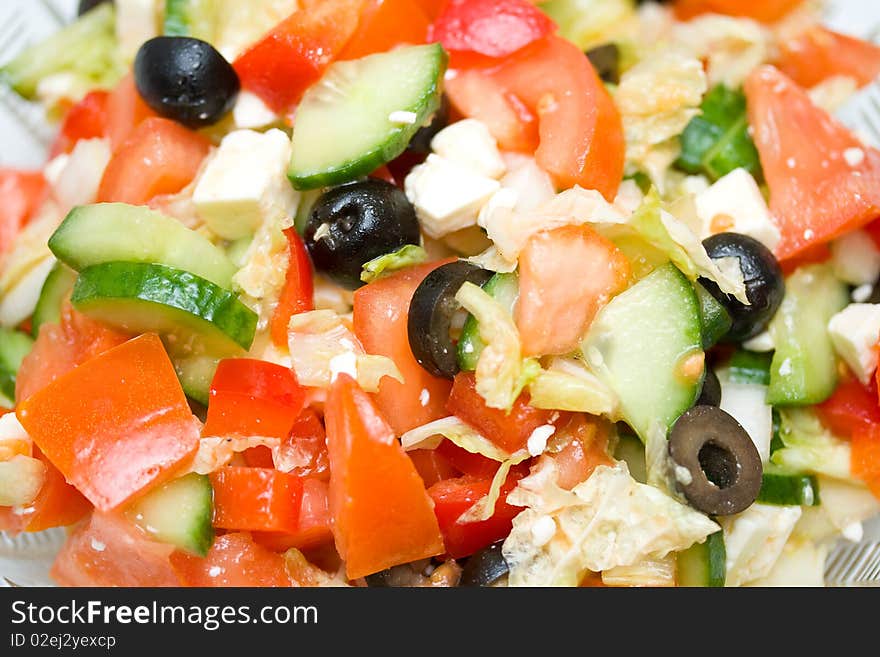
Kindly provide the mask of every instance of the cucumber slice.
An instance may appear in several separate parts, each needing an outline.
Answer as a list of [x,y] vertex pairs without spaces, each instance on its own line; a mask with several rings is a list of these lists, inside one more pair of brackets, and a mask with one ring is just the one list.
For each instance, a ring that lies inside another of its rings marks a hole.
[[115,27],[115,9],[112,3],[105,3],[88,12],[73,23],[44,40],[26,49],[0,69],[0,78],[8,84],[20,95],[28,99],[34,99],[37,95],[37,88],[40,81],[54,74],[65,73],[75,75],[83,93],[95,87],[111,87],[124,73],[124,68],[119,60]]
[[665,431],[686,410],[691,407],[699,395],[704,375],[700,310],[697,296],[691,283],[673,264],[667,264],[659,268],[616,297],[599,312],[581,346],[586,361],[601,380],[617,394],[623,418],[645,442],[653,425],[659,423]]
[[722,532],[720,531],[708,536],[703,543],[694,545],[689,548],[677,554],[677,585],[684,587],[724,587],[726,575],[726,551]]
[[159,541],[171,544],[187,552],[200,556],[205,556],[213,543],[214,533],[212,524],[213,508],[213,490],[208,476],[191,473],[163,485],[147,494],[126,510],[126,516]]
[[76,272],[60,262],[56,262],[46,279],[41,290],[39,298],[32,317],[32,336],[36,338],[40,328],[44,324],[54,324],[60,322],[61,306],[65,298],[70,294],[77,276]]
[[30,351],[33,345],[33,339],[24,333],[0,327],[0,396],[11,406],[15,396],[15,387],[16,375],[23,359]]
[[[292,153],[288,175],[295,188],[300,190],[340,184],[369,173],[402,153],[413,136],[439,106],[442,80],[448,58],[442,47],[436,44],[405,47],[355,60],[334,63],[321,80],[306,92],[296,112],[292,137]],[[393,113],[410,113],[399,121]]]
[[702,324],[703,348],[707,349],[718,343],[730,329],[732,325],[732,320],[727,310],[698,282],[693,284],[699,300]]
[[191,36],[214,44],[216,30],[216,8],[217,0],[165,0],[165,9],[163,27],[163,34],[169,36]]
[[186,396],[206,406],[208,405],[210,387],[220,359],[209,355],[198,355],[194,354],[179,356],[172,350],[170,354],[177,375]]
[[837,364],[835,352],[827,330],[828,320],[847,305],[849,300],[847,286],[836,278],[829,265],[814,265],[800,268],[786,280],[786,295],[770,326],[770,332],[776,347],[771,366],[768,394],[768,403],[772,405],[804,405],[821,403],[831,395],[837,385]]
[[775,473],[764,471],[762,478],[762,485],[756,502],[769,504],[791,506],[820,506],[819,487],[817,476],[806,474],[797,474]]
[[[464,371],[473,371],[485,346],[479,335],[478,323],[475,317],[469,314],[465,321],[457,347],[457,356],[460,369]],[[519,294],[518,275],[514,273],[497,273],[489,279],[483,287],[484,291],[501,304],[505,308],[512,311]]]
[[735,383],[756,384],[767,386],[770,381],[770,368],[772,356],[770,353],[761,353],[744,350],[737,350],[731,359],[729,366],[729,380]]
[[626,462],[631,476],[640,483],[647,483],[646,456],[645,446],[638,437],[634,435],[625,434],[620,436],[614,451],[614,458]]
[[189,272],[157,264],[122,262],[109,262],[87,267],[81,271],[73,290],[71,301],[76,309],[90,316],[133,333],[155,332],[164,336],[173,349],[212,354],[233,354],[250,347],[255,334],[257,315],[241,303],[233,293]]
[[186,227],[178,221],[144,207],[118,203],[74,207],[48,241],[49,247],[59,260],[78,271],[95,264],[113,261],[156,263],[184,270],[224,288],[230,289],[235,266],[222,250],[203,236]]

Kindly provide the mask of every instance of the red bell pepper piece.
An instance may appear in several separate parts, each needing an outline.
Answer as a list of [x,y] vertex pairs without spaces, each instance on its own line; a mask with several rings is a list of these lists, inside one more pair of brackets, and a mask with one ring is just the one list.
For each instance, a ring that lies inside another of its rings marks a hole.
[[860,87],[868,84],[880,74],[880,47],[867,41],[834,32],[816,24],[794,38],[780,43],[780,54],[777,64],[781,71],[790,77],[802,87],[809,88],[828,78],[839,75],[854,78]]
[[819,416],[823,424],[833,433],[842,438],[852,437],[858,429],[862,427],[880,423],[880,405],[878,401],[877,384],[874,380],[866,387],[853,377],[847,377],[841,381],[830,398],[816,407]]
[[[304,477],[313,477],[325,480],[329,477],[329,460],[324,426],[319,416],[309,408],[305,408],[295,421],[287,437],[282,440],[278,453],[278,467],[297,476]],[[271,450],[264,445],[246,449],[243,455],[247,464],[252,467],[261,467],[272,468],[276,466]]]
[[770,23],[777,21],[797,6],[803,3],[803,0],[676,0],[674,7],[676,17],[680,20],[687,20],[705,13],[713,13],[752,18],[759,21]]
[[468,476],[442,481],[431,487],[428,492],[434,502],[434,510],[442,533],[447,553],[454,558],[465,557],[507,536],[512,529],[512,519],[523,509],[507,504],[507,496],[523,475],[522,469],[513,469],[509,475],[495,506],[495,513],[486,521],[460,524],[457,520],[476,503],[488,494],[492,478],[480,478]]
[[293,532],[297,530],[302,494],[302,482],[300,478],[274,469],[243,467],[223,467],[210,474],[214,495],[214,506],[213,525],[218,528],[239,530]]
[[461,473],[480,478],[492,478],[499,466],[498,462],[480,454],[470,452],[458,446],[450,440],[445,440],[433,451],[443,457],[456,469]]
[[853,433],[851,447],[851,472],[853,476],[865,482],[876,497],[880,498],[880,424],[872,424],[859,426]]
[[356,59],[372,54],[387,51],[400,44],[421,44],[426,42],[430,25],[430,21],[416,0],[366,0],[357,29],[340,54],[338,60],[347,60]]
[[524,448],[531,434],[537,427],[550,423],[553,411],[530,407],[528,393],[522,393],[508,414],[503,410],[488,407],[481,395],[477,392],[474,374],[470,372],[463,372],[456,375],[451,393],[447,403],[448,411],[472,426],[486,438],[499,447],[511,453]]
[[67,111],[61,125],[59,133],[51,149],[50,157],[70,152],[79,140],[84,139],[103,138],[107,133],[109,93],[100,89],[89,93]]
[[48,187],[41,171],[26,171],[4,168],[0,168],[0,197],[3,201],[0,205],[0,256],[11,248],[13,242],[22,228],[44,200]]
[[308,549],[332,542],[331,519],[328,500],[328,483],[315,477],[302,478],[302,492],[297,523],[295,529],[288,533],[272,532],[254,532],[253,537],[256,542],[275,551],[285,551],[291,548]]
[[238,358],[223,360],[219,363],[210,388],[207,419],[202,435],[222,436],[227,434],[287,438],[305,403],[305,389],[298,384],[294,372],[288,368],[272,363],[255,359]]
[[178,551],[171,555],[170,562],[182,586],[197,587],[290,587],[293,583],[288,573],[283,556],[257,544],[247,533],[230,533],[217,538],[207,555],[203,558]]
[[19,420],[42,452],[81,493],[101,511],[112,510],[170,478],[197,450],[200,424],[193,416],[161,341],[155,334],[145,334],[91,359],[57,379],[21,403],[17,413]]
[[310,0],[240,56],[234,63],[243,88],[259,96],[270,108],[279,113],[298,102],[305,90],[320,78],[326,68],[333,62],[357,29],[365,0]]
[[147,118],[139,124],[110,160],[100,183],[97,195],[97,202],[122,202],[132,204],[144,204],[158,195],[177,193],[194,179],[211,147],[210,141],[202,135],[190,130],[171,120],[162,118]]
[[438,453],[438,450],[417,449],[406,452],[423,481],[426,488],[430,488],[433,485],[442,480],[455,477],[461,474],[459,470],[453,466],[449,459]]
[[556,27],[553,21],[542,11],[526,0],[449,0],[434,23],[432,30],[433,40],[438,41],[453,55],[452,61],[454,67],[456,53],[471,53],[493,58],[504,57],[553,32]]
[[274,345],[281,347],[288,347],[288,325],[291,317],[296,314],[314,310],[314,288],[312,266],[305,245],[293,226],[284,231],[289,247],[289,261],[285,279],[285,283],[270,323],[270,332]]
[[341,373],[331,385],[325,408],[325,416],[331,471],[329,499],[336,547],[346,564],[347,577],[354,579],[397,565],[441,554],[444,550],[441,534],[422,480],[391,429],[369,397],[350,376]]

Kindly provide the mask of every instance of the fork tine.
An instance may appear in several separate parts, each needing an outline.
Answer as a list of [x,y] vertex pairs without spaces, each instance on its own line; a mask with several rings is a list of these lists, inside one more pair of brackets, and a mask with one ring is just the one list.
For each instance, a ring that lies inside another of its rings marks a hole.
[[0,56],[8,52],[14,56],[17,50],[14,46],[24,38],[24,27],[23,22],[19,16],[15,15],[12,19],[4,23],[0,28]]

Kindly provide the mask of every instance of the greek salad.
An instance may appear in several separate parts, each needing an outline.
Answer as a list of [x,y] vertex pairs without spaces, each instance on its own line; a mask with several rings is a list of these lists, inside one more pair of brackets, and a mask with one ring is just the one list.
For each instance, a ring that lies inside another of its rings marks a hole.
[[2,84],[43,107],[59,131],[43,170],[0,169],[0,529],[12,534],[68,527],[51,576],[68,586],[642,586],[823,585],[824,560],[835,540],[861,540],[862,522],[880,513],[880,402],[877,370],[880,329],[880,152],[834,119],[834,111],[880,73],[880,47],[823,27],[821,2],[810,0],[250,0],[120,0],[81,3],[78,20],[0,66]]

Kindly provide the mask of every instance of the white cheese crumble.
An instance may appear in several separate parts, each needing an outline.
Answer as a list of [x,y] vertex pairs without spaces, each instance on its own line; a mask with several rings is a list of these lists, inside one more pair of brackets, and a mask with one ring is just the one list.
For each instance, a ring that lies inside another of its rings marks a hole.
[[864,303],[870,298],[873,291],[873,284],[865,284],[857,287],[852,291],[851,297],[854,302],[859,303]]
[[556,523],[552,517],[548,515],[544,515],[535,520],[531,528],[532,537],[534,543],[537,547],[541,547],[545,545],[552,539],[556,532]]
[[851,542],[856,543],[861,542],[864,533],[862,522],[853,522],[844,527],[841,531],[842,537]]
[[339,374],[347,374],[357,380],[357,358],[355,353],[351,351],[347,351],[337,355],[330,359],[329,364],[331,378],[331,382],[335,380]]
[[686,467],[676,464],[674,468],[674,475],[677,482],[684,486],[688,486],[692,483],[693,479],[692,473]]
[[102,542],[92,537],[91,542],[91,548],[95,551],[102,552],[106,549],[106,545]]
[[395,111],[390,113],[388,118],[391,123],[408,125],[412,125],[416,123],[418,116],[415,112],[407,111]]
[[430,401],[430,392],[426,389],[423,388],[420,393],[419,398],[420,405],[423,407],[426,407]]
[[534,456],[538,456],[542,454],[546,448],[548,439],[555,433],[556,427],[550,424],[546,424],[535,428],[527,440],[527,449],[530,455]]
[[844,159],[850,167],[857,167],[864,161],[865,155],[864,151],[860,148],[856,147],[852,147],[845,150],[843,154]]

